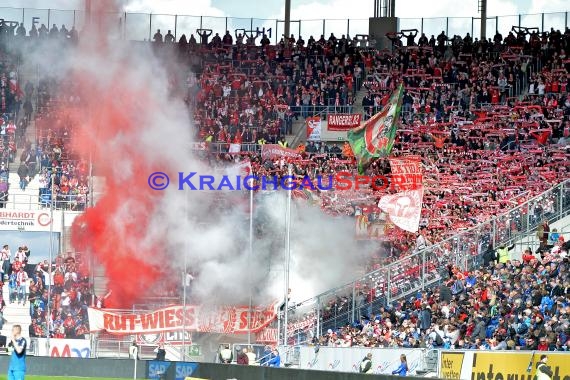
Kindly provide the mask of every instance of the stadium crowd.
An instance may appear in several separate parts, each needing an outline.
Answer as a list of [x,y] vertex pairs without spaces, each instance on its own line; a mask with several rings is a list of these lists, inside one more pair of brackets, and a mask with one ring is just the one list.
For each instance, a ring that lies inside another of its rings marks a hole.
[[[358,308],[359,321],[334,329],[328,329],[327,334],[312,342],[316,344],[343,347],[357,346],[382,347],[512,350],[569,351],[570,347],[570,278],[568,274],[568,256],[569,244],[558,242],[548,254],[534,255],[529,247],[525,252],[522,260],[502,260],[493,249],[484,253],[484,260],[488,265],[468,271],[463,271],[452,265],[447,266],[447,278],[440,286],[421,292],[416,296],[394,302],[370,313],[367,305]],[[364,293],[359,293],[357,305],[364,305]]]
[[[59,255],[52,266],[51,281],[52,287],[51,304],[51,319],[50,336],[56,338],[82,338],[88,331],[87,307],[92,303],[89,276],[84,266],[72,256],[64,257]],[[19,247],[15,254],[11,252],[9,245],[4,245],[0,253],[2,260],[2,267],[1,271],[3,280],[9,286],[9,299],[1,301],[7,305],[15,303],[19,305],[29,305],[32,321],[29,333],[31,337],[45,337],[47,333],[47,316],[48,286],[50,281],[49,262],[45,260],[35,265],[30,262],[31,250],[25,245]]]
[[[250,159],[254,174],[286,176],[288,162],[294,165],[295,174],[313,176],[342,170],[357,171],[350,148],[313,141],[296,149],[302,159],[262,158],[259,148],[265,144],[289,145],[284,137],[293,133],[293,121],[317,114],[321,111],[351,113],[361,108],[367,119],[387,103],[389,94],[401,80],[405,85],[401,122],[393,152],[394,156],[421,155],[426,188],[422,216],[424,244],[441,241],[458,231],[476,225],[527,200],[568,178],[570,129],[569,66],[570,30],[536,34],[522,28],[504,38],[498,32],[492,40],[480,42],[469,37],[448,36],[408,38],[406,48],[399,42],[401,35],[391,36],[395,49],[379,51],[365,42],[345,36],[305,40],[301,37],[283,39],[273,47],[264,35],[258,45],[253,37],[230,35],[194,38],[183,35],[177,43],[157,32],[153,39],[156,53],[176,49],[180,59],[194,69],[181,90],[193,112],[197,141],[206,142],[205,157],[214,165],[227,166],[239,159]],[[364,324],[331,332],[320,344],[404,345],[449,345],[468,347],[532,347],[545,337],[553,345],[566,346],[568,280],[564,273],[567,263],[560,254],[523,263],[503,262],[483,270],[463,273],[451,268],[450,283],[413,300],[399,303],[383,312],[367,312]],[[35,114],[38,137],[37,159],[46,188],[51,188],[51,170],[55,170],[58,197],[73,196],[74,208],[83,209],[88,191],[86,166],[79,155],[69,152],[68,137],[74,131],[53,108],[66,94],[49,93],[55,86],[44,83],[46,98],[42,111]],[[375,206],[383,193],[369,189],[358,192],[310,192],[296,193],[335,215],[371,214],[370,220],[379,217]],[[371,239],[390,239],[390,249],[383,249],[376,267],[407,256],[418,248],[418,236],[393,229]],[[513,222],[501,227],[495,241],[524,228],[523,211],[535,224],[555,211],[551,198],[547,197],[534,210],[516,210]],[[367,170],[367,175],[390,173],[388,160],[377,160]],[[388,289],[370,289],[366,296],[372,300]],[[76,41],[77,35],[67,32],[52,35]],[[473,256],[497,248],[474,247]],[[358,93],[365,92],[361,105],[354,103]],[[455,287],[454,293],[450,299],[447,289]]]

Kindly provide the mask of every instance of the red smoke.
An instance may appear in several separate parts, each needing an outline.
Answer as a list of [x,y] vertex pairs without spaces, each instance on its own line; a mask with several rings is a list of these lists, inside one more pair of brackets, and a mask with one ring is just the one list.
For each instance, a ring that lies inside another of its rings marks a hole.
[[[135,140],[144,126],[140,119],[146,115],[151,115],[158,106],[152,98],[151,90],[145,88],[145,84],[133,82],[129,77],[132,61],[128,56],[118,63],[112,58],[111,49],[97,29],[104,33],[103,23],[98,15],[101,10],[113,11],[114,1],[98,1],[91,3],[97,6],[91,19],[96,22],[90,33],[80,38],[90,42],[78,47],[77,56],[82,58],[70,76],[71,82],[77,87],[83,104],[80,110],[65,109],[61,111],[70,117],[74,129],[73,140],[73,149],[83,153],[84,160],[91,156],[97,176],[106,177],[105,192],[95,206],[76,218],[72,227],[71,240],[74,248],[88,258],[91,254],[104,266],[111,296],[105,300],[105,307],[118,308],[129,307],[138,299],[146,295],[156,282],[166,277],[166,251],[163,241],[146,242],[150,217],[160,200],[161,192],[151,190],[147,183],[148,174],[166,168],[161,162],[151,162],[148,153]],[[94,74],[99,72],[105,77],[103,81]],[[83,65],[100,65],[95,69]]]

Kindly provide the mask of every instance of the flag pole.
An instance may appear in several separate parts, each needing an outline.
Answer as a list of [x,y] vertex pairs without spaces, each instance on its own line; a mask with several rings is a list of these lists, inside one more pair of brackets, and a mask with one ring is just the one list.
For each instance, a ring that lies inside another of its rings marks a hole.
[[[187,238],[185,244],[186,246],[184,252],[184,271],[182,281],[183,279],[183,310],[184,312],[182,336],[182,355],[181,360],[186,362],[186,320],[187,294],[187,271],[188,273],[187,264],[187,257],[189,253],[189,243]],[[185,210],[186,229],[187,233],[190,229],[188,220],[189,216],[189,212],[188,208],[189,204],[188,199],[188,193],[184,191],[185,197],[185,205],[184,212]]]
[[[253,188],[254,187],[250,186],[249,193],[249,201],[250,215],[249,226],[249,242],[248,263],[250,264],[253,257]],[[251,345],[251,325],[252,303],[252,285],[251,276],[248,276],[249,288],[249,297],[248,320],[248,345]],[[248,264],[248,269],[250,267]]]
[[[285,288],[284,292],[285,296],[284,321],[283,325],[284,329],[284,334],[283,332],[284,340],[283,342],[286,347],[288,340],[288,320],[289,298],[290,265],[291,257],[290,241],[291,219],[291,204],[292,190],[287,191],[286,216],[286,230],[285,251],[286,255],[285,266]],[[289,164],[288,169],[288,174],[290,179],[292,179],[292,166],[293,165]]]

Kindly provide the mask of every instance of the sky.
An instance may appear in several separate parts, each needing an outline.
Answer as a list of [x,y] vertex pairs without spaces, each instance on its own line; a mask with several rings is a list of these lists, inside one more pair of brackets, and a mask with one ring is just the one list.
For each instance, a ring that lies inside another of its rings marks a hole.
[[[227,16],[249,18],[253,17],[269,19],[282,18],[284,4],[284,0],[265,0],[261,8],[258,1],[250,0],[238,1],[226,0],[127,0],[127,10],[148,13],[180,14],[201,16]],[[292,0],[292,19],[365,19],[373,14],[373,0]],[[452,17],[476,17],[478,0],[462,0],[461,6],[457,6],[457,0],[438,0],[427,2],[423,0],[397,0],[396,7],[396,16],[406,18],[447,16]],[[570,11],[567,0],[488,0],[488,15],[507,15],[523,13],[532,13]],[[64,9],[82,9],[84,0],[4,0],[1,7],[26,7]]]
[[[13,256],[20,246],[26,245],[30,250],[31,254],[28,262],[35,264],[49,258],[49,250],[50,232],[37,232],[15,231],[0,231],[0,241],[3,245],[8,244]],[[58,233],[54,233],[54,237],[53,242],[54,248],[53,252],[54,256],[59,254],[59,242],[60,236]]]
[[[265,29],[273,43],[283,34],[283,23],[275,22],[284,18],[284,0],[265,0],[262,7],[254,0],[235,1],[231,0],[117,0],[124,2],[128,15],[122,31],[127,39],[137,40],[150,39],[158,28],[165,34],[170,29],[177,39],[184,33],[188,36],[199,28],[210,29],[221,34],[229,29],[235,36],[237,30]],[[373,0],[292,0],[291,19],[303,21],[291,23],[291,31],[295,36],[302,35],[306,40],[311,35],[317,38],[324,33],[328,37],[332,32],[338,36],[347,33],[351,36],[358,34],[368,34],[368,18],[373,15]],[[478,21],[472,21],[472,17],[478,17],[478,0],[463,0],[459,7],[456,0],[437,0],[428,2],[424,0],[396,0],[396,16],[400,18],[400,29],[421,29],[421,17],[432,18],[423,22],[423,30],[427,35],[438,34],[445,29],[445,16],[456,18],[449,20],[447,35],[471,33],[477,38],[480,29]],[[542,21],[540,13],[570,11],[567,0],[488,0],[488,16],[535,14],[522,18],[521,26],[540,27]],[[69,10],[83,8],[84,0],[3,0],[0,9],[0,18],[22,21],[22,7],[31,8]],[[74,23],[81,30],[81,12],[51,11],[49,23],[68,26]],[[518,22],[518,17],[501,17],[498,24],[493,20],[488,20],[487,31],[498,29],[504,35]],[[565,21],[564,13],[554,15],[545,15],[545,27],[563,30]],[[27,9],[25,13],[24,22],[29,29],[32,17],[40,17],[40,23],[47,23],[48,11],[34,11]],[[149,23],[149,12],[154,15]],[[328,19],[323,29],[323,19]],[[175,19],[174,14],[183,15]]]

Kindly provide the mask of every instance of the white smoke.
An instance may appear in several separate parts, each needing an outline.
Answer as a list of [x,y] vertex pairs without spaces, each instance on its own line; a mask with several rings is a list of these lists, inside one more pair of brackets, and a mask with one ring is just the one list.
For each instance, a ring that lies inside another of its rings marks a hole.
[[[50,76],[61,82],[79,73],[94,85],[81,95],[88,102],[84,117],[100,118],[102,123],[116,123],[116,125],[102,125],[99,130],[81,131],[90,134],[92,143],[99,152],[95,166],[111,168],[102,172],[113,173],[107,180],[130,183],[139,178],[145,183],[153,165],[170,175],[171,185],[147,210],[149,198],[136,188],[128,189],[112,217],[112,227],[127,245],[142,247],[160,246],[161,253],[141,249],[134,253],[143,261],[155,263],[159,267],[169,266],[170,280],[180,281],[185,266],[197,274],[191,292],[191,302],[226,304],[246,303],[251,293],[256,304],[266,304],[284,298],[286,191],[280,191],[268,196],[256,194],[254,198],[254,215],[264,220],[253,220],[256,228],[253,255],[249,251],[249,213],[241,204],[248,204],[248,193],[222,193],[229,201],[220,215],[215,215],[215,209],[221,201],[219,192],[177,191],[177,173],[194,171],[211,174],[213,170],[195,157],[190,148],[195,133],[186,106],[179,97],[172,97],[168,90],[169,75],[174,69],[182,79],[189,74],[186,68],[165,65],[164,60],[157,58],[150,47],[111,41],[106,49],[93,48],[76,51],[60,49],[57,42],[52,41],[24,55],[28,67],[37,67],[39,72]],[[291,210],[291,262],[290,287],[295,298],[300,301],[355,277],[362,266],[362,254],[354,239],[354,224],[351,218],[332,218],[306,203],[294,201]],[[123,111],[121,117],[113,119],[93,99],[112,98],[116,108]],[[144,228],[144,241],[133,241],[132,227]],[[147,172],[140,172],[141,159],[146,163]],[[134,277],[137,273],[137,268],[124,268]],[[146,220],[136,220],[145,214]],[[127,128],[123,123],[135,125]],[[106,249],[115,242],[109,241]],[[266,230],[260,236],[259,229]]]

